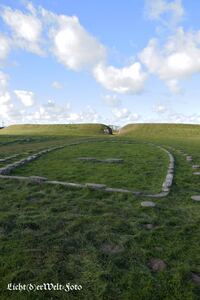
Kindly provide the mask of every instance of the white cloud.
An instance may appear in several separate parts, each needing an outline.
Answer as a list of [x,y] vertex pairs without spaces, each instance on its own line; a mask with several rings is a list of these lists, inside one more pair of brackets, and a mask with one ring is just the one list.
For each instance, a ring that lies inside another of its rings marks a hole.
[[115,122],[119,122],[123,121],[128,123],[137,121],[141,118],[140,117],[137,113],[133,113],[129,110],[126,108],[114,108],[112,111],[113,117],[114,117],[113,121]]
[[0,113],[1,121],[4,121],[4,119],[8,118],[14,108],[13,104],[9,102],[7,103],[1,103],[0,101]]
[[62,89],[63,87],[63,86],[60,82],[56,81],[55,81],[52,83],[52,87],[56,89]]
[[172,112],[168,115],[167,120],[169,121],[167,122],[177,123],[194,124],[199,124],[200,122],[200,115],[198,114],[189,114],[187,115],[182,113]]
[[8,104],[10,102],[11,98],[10,93],[6,91],[2,91],[1,93],[0,91],[0,103],[4,105],[4,104]]
[[8,84],[8,78],[9,78],[7,74],[6,74],[1,71],[0,72],[0,91],[2,91],[2,90],[7,88]]
[[184,9],[182,5],[182,1],[180,0],[169,1],[165,0],[146,0],[146,13],[149,18],[149,19],[156,20],[161,20],[162,17],[167,17],[171,22],[176,23],[179,21],[180,21],[184,14]]
[[174,94],[179,94],[183,93],[183,89],[179,86],[179,84],[178,80],[174,79],[173,79],[166,81],[166,84],[170,91]]
[[154,107],[154,111],[159,114],[162,114],[167,112],[168,110],[166,106],[161,104],[159,104]]
[[35,112],[27,114],[23,114],[24,116],[22,120],[22,122],[27,123],[25,122],[38,123],[64,123],[62,124],[71,123],[86,123],[84,122],[93,123],[97,123],[101,121],[101,118],[94,109],[89,106],[83,111],[78,113],[70,111],[70,105],[67,101],[64,105],[60,105],[55,102],[51,100],[47,105],[43,105],[39,106]]
[[112,110],[112,112],[115,118],[119,120],[120,119],[128,118],[130,116],[131,112],[126,108],[116,108]]
[[1,117],[0,121],[4,121],[5,118],[9,118],[7,117],[14,112],[15,108],[11,100],[11,95],[9,91],[8,90],[8,82],[9,78],[8,75],[0,71],[0,117]]
[[124,94],[131,94],[138,93],[142,91],[144,87],[144,83],[146,78],[146,74],[141,70],[141,64],[139,63],[135,63],[131,65],[132,66],[121,68],[116,68],[112,66],[107,66],[100,64],[94,69],[94,75],[96,79],[102,86],[111,91]]
[[103,62],[106,56],[106,51],[104,46],[99,43],[97,39],[87,32],[84,27],[80,24],[79,19],[75,16],[71,17],[63,15],[57,16],[59,15],[49,14],[46,13],[45,16],[52,19],[54,23],[50,30],[50,37],[52,41],[53,45],[52,50],[53,54],[57,57],[58,61],[65,65],[68,68],[76,71],[85,68],[91,68],[98,63]]
[[55,101],[51,100],[48,100],[47,104],[45,105],[48,107],[55,107],[56,103],[55,105]]
[[9,7],[3,7],[5,8],[1,11],[1,15],[5,23],[10,27],[12,34],[12,39],[13,39],[12,43],[17,46],[40,55],[44,53],[43,52],[40,47],[39,44],[41,41],[42,28],[42,24],[40,20],[34,15],[30,14],[26,14],[22,12],[19,10],[13,10]]
[[25,107],[30,107],[34,105],[35,103],[35,96],[33,92],[24,90],[15,90],[14,92],[17,97]]
[[106,104],[107,105],[111,107],[117,107],[121,104],[121,100],[115,95],[110,95],[108,94],[102,97],[103,100]]
[[79,113],[70,112],[67,118],[67,121],[70,123],[86,123],[84,122],[91,123],[97,123],[102,122],[102,117],[97,113],[95,109],[90,106],[87,106],[85,110]]
[[[111,91],[118,93],[128,93],[132,94],[142,92],[146,77],[139,62],[134,63],[128,67],[118,68],[106,65],[106,59],[107,51],[105,47],[80,24],[79,19],[75,16],[58,15],[40,7],[36,9],[33,5],[26,4],[28,11],[26,14],[19,10],[14,10],[9,7],[4,7],[1,13],[1,15],[5,23],[10,27],[12,34],[12,45],[20,47],[28,51],[34,52],[37,54],[42,54],[43,52],[41,48],[42,32],[45,46],[57,59],[61,63],[71,70],[78,71],[84,69],[92,71],[95,78],[102,86]],[[55,83],[52,85],[56,88],[60,88],[59,84]]]
[[0,61],[3,60],[1,61],[5,60],[10,50],[10,42],[8,38],[2,34],[0,32]]
[[143,64],[145,64],[148,69],[150,73],[157,75],[158,77],[166,82],[170,90],[177,93],[181,91],[181,90],[178,84],[178,81],[187,77],[195,73],[200,72],[200,31],[192,32],[185,32],[181,27],[177,29],[176,34],[170,37],[164,45],[160,47],[157,39],[150,40],[146,48],[141,52],[139,56]]
[[7,106],[10,102],[11,98],[10,94],[7,90],[8,84],[8,75],[4,73],[1,70],[0,73],[0,102],[2,110],[6,111],[5,110],[5,107],[3,110],[3,106]]

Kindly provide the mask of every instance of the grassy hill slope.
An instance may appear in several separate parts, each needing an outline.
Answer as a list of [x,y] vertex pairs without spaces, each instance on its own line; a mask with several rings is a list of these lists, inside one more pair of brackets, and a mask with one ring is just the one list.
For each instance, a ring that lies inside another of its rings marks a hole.
[[104,134],[104,129],[109,129],[109,127],[103,124],[62,124],[40,125],[26,124],[24,125],[12,125],[0,130],[0,135],[51,135],[74,136],[84,136],[97,135]]
[[180,124],[128,124],[121,129],[119,135],[122,136],[132,137],[136,138],[155,139],[160,139],[160,140],[168,138],[171,139],[184,138],[189,139],[191,138],[196,139],[200,139],[200,125]]

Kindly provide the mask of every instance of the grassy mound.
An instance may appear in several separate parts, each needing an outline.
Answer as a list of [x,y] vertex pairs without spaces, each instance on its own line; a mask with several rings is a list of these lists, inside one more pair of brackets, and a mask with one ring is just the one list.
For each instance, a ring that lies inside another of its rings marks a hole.
[[127,136],[137,138],[158,139],[162,139],[171,138],[169,139],[178,138],[200,138],[200,125],[178,124],[128,124],[121,129],[119,134],[125,136]]
[[41,125],[25,124],[23,125],[12,125],[0,130],[0,135],[54,135],[58,135],[69,136],[67,135],[74,136],[72,135],[79,136],[86,136],[104,134],[105,129],[106,130],[111,133],[111,129],[107,126],[103,124],[55,124]]

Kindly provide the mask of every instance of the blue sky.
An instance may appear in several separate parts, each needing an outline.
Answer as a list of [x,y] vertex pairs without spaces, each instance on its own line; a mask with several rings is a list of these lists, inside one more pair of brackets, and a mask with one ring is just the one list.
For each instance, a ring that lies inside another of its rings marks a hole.
[[200,103],[199,99],[200,85],[200,23],[199,18],[200,2],[196,0],[192,1],[170,0],[130,0],[108,1],[76,0],[24,1],[2,0],[0,8],[0,122],[4,121],[6,125],[17,123],[65,123],[100,122],[119,125],[130,123],[147,122],[200,123]]

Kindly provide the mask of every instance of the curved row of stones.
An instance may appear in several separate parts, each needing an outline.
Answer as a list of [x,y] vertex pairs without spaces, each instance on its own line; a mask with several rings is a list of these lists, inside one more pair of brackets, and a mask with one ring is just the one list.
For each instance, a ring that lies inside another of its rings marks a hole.
[[[167,266],[166,262],[161,259],[157,258],[153,258],[149,261],[148,266],[153,272],[159,272],[164,270],[168,267]],[[191,163],[193,161],[193,157],[190,155],[189,155],[182,150],[178,150],[172,147],[170,147],[168,148],[176,152],[177,152],[185,157],[187,162]],[[200,275],[192,272],[191,277],[192,277],[192,281],[198,285],[200,285]],[[191,166],[193,170],[198,170],[199,168],[199,172],[193,172],[193,175],[200,175],[200,165],[196,165],[196,164]],[[151,230],[155,228],[155,225],[151,224],[144,224],[144,228],[148,229],[146,230]],[[156,207],[156,204],[152,202],[147,202],[145,203],[149,205],[144,205],[144,201],[142,204],[142,206]],[[190,198],[195,201],[200,201],[200,195],[195,195]]]
[[[185,157],[187,162],[193,162],[193,158],[192,155],[190,155],[184,152],[183,150],[179,149],[178,150],[173,148],[174,147],[168,147],[175,151],[179,153],[180,154]],[[194,174],[192,175],[200,175],[200,165],[194,164],[193,163],[192,168],[193,172],[194,170],[196,171],[192,173]],[[191,196],[191,199],[195,201],[198,201],[199,203],[200,199],[200,195],[193,195],[195,196]]]
[[15,143],[28,142],[30,142],[31,139],[29,138],[25,138],[21,139],[18,139],[10,141],[2,142],[1,141],[0,146],[2,146]]
[[19,154],[14,154],[14,155],[2,158],[0,158],[0,163],[2,163],[17,157],[21,155]]
[[[58,146],[60,147],[55,147],[46,149],[32,155],[26,158],[22,159],[18,161],[8,165],[2,168],[0,168],[0,174],[2,175],[6,175],[10,173],[13,170],[18,167],[25,165],[25,164],[34,160],[40,157],[40,156],[56,150],[63,148],[65,146]],[[12,177],[14,177],[13,175]]]
[[[21,176],[9,176],[10,172],[16,168],[24,165],[34,160],[47,153],[61,149],[65,147],[78,145],[90,141],[96,141],[90,139],[89,140],[79,141],[81,142],[72,143],[67,145],[50,148],[43,150],[26,158],[8,165],[6,167],[0,168],[0,178],[22,180],[27,180],[41,183],[42,182],[49,184],[62,185],[67,187],[82,188],[89,188],[93,190],[102,190],[108,192],[115,193],[115,192],[132,194],[137,196],[141,196],[153,198],[159,198],[167,196],[170,190],[173,181],[174,165],[174,158],[170,152],[164,148],[160,146],[151,143],[147,143],[153,146],[158,147],[163,151],[167,153],[169,157],[169,164],[167,174],[162,186],[162,191],[157,194],[146,194],[140,191],[133,191],[128,189],[114,188],[107,187],[105,184],[89,183],[84,184],[67,182],[58,181],[54,180],[55,181],[49,181],[46,177],[32,176],[27,177]],[[153,202],[144,201],[141,205],[144,206],[154,206]],[[102,140],[97,140],[100,141],[102,142]],[[111,141],[114,142],[116,141]]]

